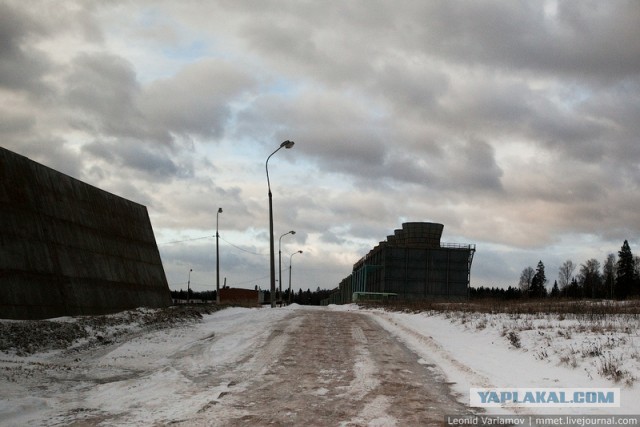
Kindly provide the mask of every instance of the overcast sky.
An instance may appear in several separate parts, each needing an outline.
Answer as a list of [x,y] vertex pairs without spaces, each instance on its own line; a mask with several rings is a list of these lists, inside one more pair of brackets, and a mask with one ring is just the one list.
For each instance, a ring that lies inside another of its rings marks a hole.
[[293,288],[334,288],[356,261],[407,220],[444,223],[443,243],[472,243],[478,246],[471,273],[471,286],[516,285],[523,269],[542,260],[552,284],[564,259],[579,264],[617,252],[626,238],[637,255],[640,229],[640,7],[639,1],[451,1],[398,0],[326,1],[46,1],[0,0],[0,145],[98,187],[147,206],[171,289],[186,289],[189,269],[194,290],[215,289],[215,217],[219,206],[221,275],[230,286],[269,288],[268,200],[265,160],[285,140],[296,141],[292,150],[282,149],[269,160],[277,252],[281,234],[294,230],[282,239],[284,288],[288,286],[289,255],[303,249],[293,260]]

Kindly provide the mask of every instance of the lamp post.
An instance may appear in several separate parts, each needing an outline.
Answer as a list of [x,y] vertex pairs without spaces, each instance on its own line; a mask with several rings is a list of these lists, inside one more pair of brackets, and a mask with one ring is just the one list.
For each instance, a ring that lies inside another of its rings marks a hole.
[[284,147],[284,148],[289,149],[293,147],[294,143],[293,141],[286,140],[280,144],[280,146],[272,153],[268,157],[265,163],[265,167],[268,185],[269,211],[270,242],[270,281],[271,303],[271,307],[275,308],[275,263],[274,246],[273,223],[272,197],[268,169],[268,162],[271,156]]
[[288,303],[291,304],[291,291],[292,293],[291,286],[291,277],[292,263],[292,259],[293,255],[298,254],[298,253],[302,254],[303,252],[302,250],[298,250],[290,255],[289,274],[289,290]]
[[278,278],[279,282],[278,286],[280,295],[282,298],[282,281],[281,260],[281,238],[289,234],[294,235],[295,231],[292,230],[280,236],[279,241],[279,274]]
[[192,270],[193,269],[190,269],[188,275],[188,283],[187,300],[187,304],[189,304],[190,298],[190,277]]
[[222,208],[219,208],[217,212],[216,219],[216,295],[219,302],[219,294],[220,288],[219,286],[220,282],[219,259],[219,214],[223,212]]

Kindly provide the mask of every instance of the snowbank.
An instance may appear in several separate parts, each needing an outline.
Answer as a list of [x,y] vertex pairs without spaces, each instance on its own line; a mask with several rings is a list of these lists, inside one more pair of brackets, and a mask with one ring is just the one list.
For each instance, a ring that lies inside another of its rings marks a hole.
[[[374,317],[383,327],[403,341],[424,360],[425,364],[435,364],[442,370],[463,402],[469,403],[469,390],[473,387],[529,388],[533,387],[556,388],[573,388],[588,387],[621,388],[621,408],[565,408],[487,409],[488,413],[501,414],[535,413],[590,414],[632,414],[640,411],[640,390],[637,382],[640,378],[640,318],[632,315],[610,315],[604,319],[594,320],[562,315],[536,314],[506,314],[468,313],[451,311],[443,312],[405,313],[368,309],[363,311]],[[329,307],[334,310],[355,310],[355,305]]]

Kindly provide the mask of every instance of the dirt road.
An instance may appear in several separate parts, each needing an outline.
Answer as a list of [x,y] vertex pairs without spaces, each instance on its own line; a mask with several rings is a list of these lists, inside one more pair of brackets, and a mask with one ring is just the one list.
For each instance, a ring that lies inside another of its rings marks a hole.
[[74,346],[62,351],[0,357],[0,426],[166,426],[408,426],[442,425],[443,415],[468,413],[466,407],[456,401],[437,367],[419,358],[382,327],[371,313],[320,308],[289,307],[278,309],[227,309],[205,316],[200,322],[178,325],[161,330],[145,329],[130,333],[118,333],[86,345]]
[[300,310],[293,313],[281,322],[282,327],[274,330],[266,344],[224,375],[230,389],[220,397],[217,402],[204,410],[195,418],[185,421],[184,426],[194,424],[234,426],[267,425],[342,426],[407,426],[442,425],[443,415],[468,413],[467,409],[453,398],[449,388],[435,367],[421,360],[364,313],[321,310]]

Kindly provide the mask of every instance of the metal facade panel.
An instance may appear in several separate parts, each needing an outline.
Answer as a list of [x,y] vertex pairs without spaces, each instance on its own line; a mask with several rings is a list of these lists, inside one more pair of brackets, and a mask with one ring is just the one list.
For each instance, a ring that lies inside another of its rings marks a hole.
[[397,293],[399,298],[408,299],[466,299],[468,295],[471,262],[475,251],[475,245],[453,244],[441,244],[440,240],[444,226],[442,224],[409,222],[402,225],[402,229],[395,230],[393,235],[389,236],[386,242],[382,242],[374,248],[364,257],[354,264],[352,279],[354,292],[370,292]]
[[0,317],[31,319],[70,315],[107,313],[140,306],[161,307],[171,304],[170,293],[146,207],[91,186],[5,149],[0,149]]

